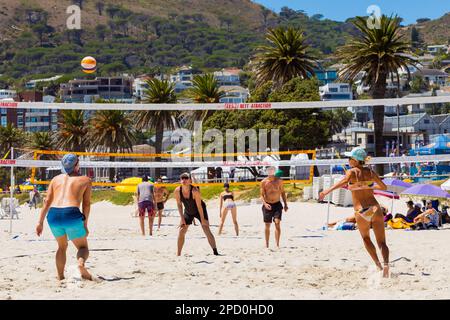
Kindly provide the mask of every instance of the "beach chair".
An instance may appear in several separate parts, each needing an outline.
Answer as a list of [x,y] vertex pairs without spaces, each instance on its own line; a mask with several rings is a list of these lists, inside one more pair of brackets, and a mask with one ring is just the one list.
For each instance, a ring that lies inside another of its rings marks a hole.
[[[17,210],[19,206],[18,199],[13,198],[12,207],[11,209],[10,202],[10,198],[3,198],[1,204],[1,209],[4,213],[3,219],[6,218],[19,219],[19,210]],[[12,213],[11,211],[12,208]]]

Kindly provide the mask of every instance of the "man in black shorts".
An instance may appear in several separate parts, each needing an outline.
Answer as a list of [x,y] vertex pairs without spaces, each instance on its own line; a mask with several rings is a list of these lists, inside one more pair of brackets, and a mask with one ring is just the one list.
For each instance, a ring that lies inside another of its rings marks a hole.
[[[200,192],[197,187],[192,186],[192,180],[189,173],[183,173],[180,177],[181,186],[177,187],[174,192],[174,195],[177,202],[177,205],[181,220],[180,225],[180,229],[178,239],[178,246],[177,255],[180,256],[184,244],[185,238],[189,225],[191,225],[195,218],[199,220],[210,245],[213,250],[214,255],[219,255],[217,249],[215,239],[210,229],[209,225],[208,216],[206,208],[206,204],[202,201]],[[183,210],[183,205],[184,207],[184,213]]]
[[275,172],[275,167],[270,167],[267,169],[268,177],[262,180],[260,188],[261,195],[263,216],[265,225],[265,235],[266,247],[269,248],[270,229],[272,221],[275,223],[275,238],[277,247],[279,248],[281,231],[281,225],[280,227],[282,216],[283,206],[280,201],[280,196],[283,200],[284,204],[284,210],[288,211],[287,198],[284,190],[283,183],[281,179],[283,173],[280,169]]

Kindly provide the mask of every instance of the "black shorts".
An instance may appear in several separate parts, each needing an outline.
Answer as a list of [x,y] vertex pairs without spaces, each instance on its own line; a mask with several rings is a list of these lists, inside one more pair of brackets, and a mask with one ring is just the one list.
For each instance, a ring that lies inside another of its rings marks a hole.
[[163,210],[164,208],[164,202],[158,202],[157,205],[157,210]]
[[278,202],[273,204],[269,203],[267,204],[271,205],[271,210],[266,209],[266,208],[263,204],[262,208],[263,216],[265,224],[266,223],[272,223],[275,219],[279,219],[281,222],[282,216],[283,206],[281,202],[280,201]]
[[[201,218],[199,212],[195,213],[194,215],[188,214],[185,211],[184,214],[184,218],[187,225],[191,225],[194,219],[195,218],[201,222]],[[204,217],[208,222],[208,216],[207,212],[205,208],[203,208]]]

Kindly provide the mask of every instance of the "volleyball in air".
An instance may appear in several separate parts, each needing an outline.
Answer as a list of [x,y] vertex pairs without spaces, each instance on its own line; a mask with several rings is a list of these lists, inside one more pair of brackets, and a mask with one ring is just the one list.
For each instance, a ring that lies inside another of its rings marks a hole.
[[81,66],[84,73],[94,73],[96,70],[96,59],[90,56],[86,56],[88,57],[84,57],[81,62]]

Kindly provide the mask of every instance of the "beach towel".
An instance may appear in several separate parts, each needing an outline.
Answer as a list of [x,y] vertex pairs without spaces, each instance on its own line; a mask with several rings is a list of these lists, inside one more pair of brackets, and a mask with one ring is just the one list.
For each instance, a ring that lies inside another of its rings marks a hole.
[[355,230],[356,228],[355,224],[356,223],[347,222],[339,224],[336,230]]
[[388,226],[389,226],[393,229],[408,229],[414,224],[408,222],[402,218],[393,218],[387,222]]

